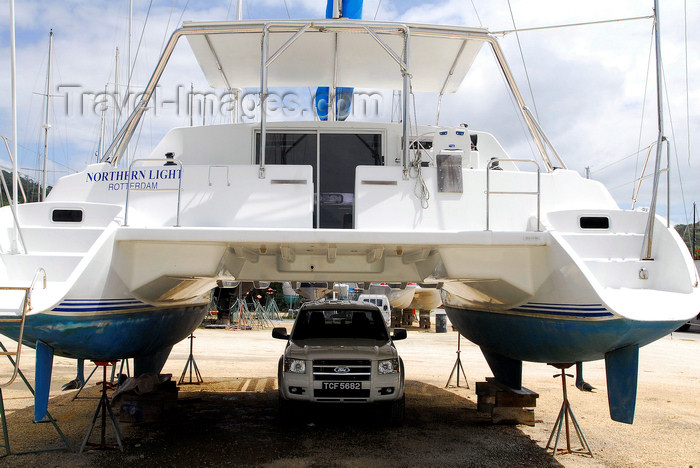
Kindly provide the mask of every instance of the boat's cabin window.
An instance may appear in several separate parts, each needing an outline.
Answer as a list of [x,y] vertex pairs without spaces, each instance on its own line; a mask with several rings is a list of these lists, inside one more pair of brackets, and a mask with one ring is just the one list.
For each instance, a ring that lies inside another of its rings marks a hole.
[[[266,137],[266,149],[265,158],[266,164],[280,164],[311,165],[313,169],[313,177],[315,189],[315,198],[314,227],[349,229],[353,227],[353,218],[355,175],[355,168],[359,165],[385,165],[382,150],[381,134],[327,133],[268,133]],[[258,150],[260,143],[260,134],[256,133],[256,162],[259,163]]]
[[581,229],[609,229],[610,225],[608,217],[602,216],[595,217],[591,216],[589,217],[581,217],[579,220]]
[[78,209],[53,209],[52,212],[52,222],[65,222],[78,223],[82,222],[83,218],[83,211]]

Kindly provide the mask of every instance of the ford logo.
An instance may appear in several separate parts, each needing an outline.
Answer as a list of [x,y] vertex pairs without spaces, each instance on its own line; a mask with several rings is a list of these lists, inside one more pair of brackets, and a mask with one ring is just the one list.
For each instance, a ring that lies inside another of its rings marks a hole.
[[350,372],[350,369],[347,367],[335,367],[334,370],[335,373],[346,373]]

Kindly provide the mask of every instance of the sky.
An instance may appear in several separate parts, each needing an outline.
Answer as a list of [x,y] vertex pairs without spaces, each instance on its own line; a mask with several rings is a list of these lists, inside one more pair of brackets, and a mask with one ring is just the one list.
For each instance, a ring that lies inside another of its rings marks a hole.
[[[641,173],[649,146],[657,137],[656,93],[651,19],[497,35],[527,105],[536,111],[540,124],[569,169],[576,170],[604,183],[622,209],[632,208],[635,178]],[[49,144],[50,180],[77,171],[96,159],[105,87],[111,92],[115,85],[115,48],[120,47],[119,90],[123,93],[127,81],[128,0],[100,1],[70,0],[60,1],[24,0],[15,4],[16,19],[19,162],[23,172],[33,177],[43,151],[44,104],[49,30],[54,31]],[[700,202],[700,171],[696,148],[700,147],[700,87],[698,83],[700,39],[700,1],[664,0],[660,1],[662,50],[664,69],[664,132],[671,142],[671,219],[674,224],[692,221],[692,202]],[[652,15],[653,0],[440,0],[364,0],[364,19],[483,27],[495,32],[518,29],[647,16]],[[532,148],[490,51],[483,48],[457,94],[444,98],[439,123],[446,126],[467,123],[471,129],[491,132],[513,158],[533,158]],[[167,38],[180,22],[235,19],[236,0],[133,0],[132,89],[145,86]],[[159,102],[154,103],[137,135],[136,153],[145,157],[169,128],[189,124],[185,97],[191,82],[197,91],[209,88],[186,42],[179,45],[159,88]],[[243,0],[243,19],[319,18],[325,15],[325,0]],[[9,1],[0,4],[0,65],[0,134],[11,137]],[[434,123],[436,102],[434,95],[416,94],[419,123]],[[651,179],[646,179],[642,185],[635,208],[649,206]],[[206,115],[207,123],[224,123],[229,116],[218,113]],[[663,182],[659,213],[666,217],[666,186]],[[111,108],[105,114],[108,138],[114,125]],[[384,118],[390,118],[390,95],[385,94]],[[196,114],[195,123],[202,124],[202,115]],[[3,152],[0,163],[9,165]],[[653,153],[646,174],[653,165]]]

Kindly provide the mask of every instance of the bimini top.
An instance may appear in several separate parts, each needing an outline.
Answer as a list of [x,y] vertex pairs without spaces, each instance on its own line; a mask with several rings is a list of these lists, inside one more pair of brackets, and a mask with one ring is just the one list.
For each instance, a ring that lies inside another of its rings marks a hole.
[[[377,22],[345,19],[320,20],[205,22],[185,22],[181,30],[186,35],[199,64],[212,88],[231,88],[261,87],[261,60],[263,31],[268,33],[267,63],[268,67],[268,85],[272,87],[321,86],[354,87],[385,89],[402,89],[403,68],[410,74],[412,90],[445,93],[451,93],[457,90],[483,43],[492,39],[485,29]],[[405,39],[408,35],[408,63],[404,61]]]

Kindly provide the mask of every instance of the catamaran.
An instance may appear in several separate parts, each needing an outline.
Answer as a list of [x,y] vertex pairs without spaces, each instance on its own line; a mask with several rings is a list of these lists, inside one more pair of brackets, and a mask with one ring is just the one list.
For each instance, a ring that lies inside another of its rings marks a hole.
[[[332,19],[269,21],[187,22],[172,34],[138,104],[100,161],[59,180],[44,202],[0,208],[0,254],[2,285],[13,288],[0,291],[0,307],[5,317],[27,312],[22,341],[41,350],[39,360],[58,355],[100,360],[136,357],[136,372],[159,370],[173,345],[192,331],[205,315],[210,290],[220,281],[381,282],[442,282],[444,307],[457,330],[481,347],[497,379],[514,388],[521,386],[521,361],[564,363],[606,358],[612,419],[630,422],[634,412],[638,347],[667,334],[699,312],[698,274],[679,235],[653,209],[648,213],[620,209],[604,186],[567,168],[526,106],[496,37],[482,28],[379,22],[336,17]],[[150,153],[125,162],[125,152],[178,42],[186,39],[212,88],[259,90],[260,120],[171,129]],[[538,151],[537,159],[506,152],[493,135],[461,125],[419,125],[413,116],[412,92],[425,91],[442,95],[456,92],[480,50],[492,51]],[[325,119],[268,122],[270,87],[328,86]],[[399,123],[342,119],[352,87],[402,91]],[[17,339],[19,328],[3,323],[1,332]]]

